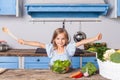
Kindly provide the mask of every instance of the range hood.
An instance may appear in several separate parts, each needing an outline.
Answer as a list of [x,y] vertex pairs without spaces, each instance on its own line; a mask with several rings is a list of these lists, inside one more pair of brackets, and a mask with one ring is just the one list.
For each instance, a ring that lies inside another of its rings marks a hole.
[[30,3],[25,5],[27,12],[27,14],[31,16],[33,18],[97,18],[102,15],[106,15],[108,10],[109,5],[104,3],[95,3],[95,2],[93,3],[89,2],[91,3],[86,2],[85,4],[85,1],[86,0],[81,0],[83,1],[84,1],[84,2],[78,3]]

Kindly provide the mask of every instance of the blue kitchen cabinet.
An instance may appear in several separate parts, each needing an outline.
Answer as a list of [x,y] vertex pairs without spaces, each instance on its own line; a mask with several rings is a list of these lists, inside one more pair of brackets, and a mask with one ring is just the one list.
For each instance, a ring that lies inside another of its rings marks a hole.
[[[24,57],[24,68],[27,69],[49,69],[49,66],[50,58],[46,57]],[[80,57],[72,57],[72,67],[75,68],[80,68]]]
[[15,69],[17,69],[19,65],[19,63],[18,60],[19,62],[18,57],[12,57],[14,56],[10,57],[6,57],[2,56],[4,57],[0,57],[0,68]]
[[87,62],[92,62],[98,69],[98,65],[96,57],[82,57],[82,67],[86,65]]
[[75,68],[80,68],[80,57],[72,57],[72,67]]
[[18,0],[0,0],[0,15],[14,15],[18,16]]
[[120,16],[120,0],[118,0],[117,5],[117,15]]
[[110,5],[109,7],[108,14],[108,16],[111,18],[118,18],[120,15],[120,0],[106,0],[104,1]]
[[67,3],[69,4],[50,4],[52,3],[48,4],[41,4],[37,3],[39,4],[27,4],[25,5],[27,12],[28,16],[29,15],[33,18],[97,18],[102,15],[106,15],[108,8],[108,4],[87,4],[89,3],[83,4],[73,4],[75,3],[71,4]]
[[27,69],[38,69],[36,68],[41,69],[48,69],[49,68],[49,64],[50,58],[46,57],[24,57],[24,68]]

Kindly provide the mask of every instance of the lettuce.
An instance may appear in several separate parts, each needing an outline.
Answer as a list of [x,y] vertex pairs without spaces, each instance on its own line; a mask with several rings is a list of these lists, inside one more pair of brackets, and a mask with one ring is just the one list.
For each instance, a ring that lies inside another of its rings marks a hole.
[[90,76],[96,73],[97,69],[95,65],[91,62],[88,62],[86,65],[81,68],[81,70],[83,73],[88,72],[85,70],[89,69],[88,70],[89,77]]
[[54,72],[59,73],[63,73],[67,72],[69,67],[70,67],[71,63],[69,60],[63,60],[65,61],[57,60],[53,62],[55,63],[51,66],[51,70]]

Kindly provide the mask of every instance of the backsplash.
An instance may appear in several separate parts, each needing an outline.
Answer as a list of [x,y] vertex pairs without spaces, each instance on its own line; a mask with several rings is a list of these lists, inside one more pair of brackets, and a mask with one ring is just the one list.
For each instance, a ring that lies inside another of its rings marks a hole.
[[[59,27],[62,27],[62,22],[30,22],[31,17],[30,16],[26,14],[25,8],[24,6],[27,1],[28,0],[23,0],[23,3],[21,7],[22,11],[22,16],[17,18],[12,16],[1,16],[0,14],[0,29],[3,27],[6,27],[14,34],[19,38],[21,38],[27,40],[39,41],[45,43],[50,43],[52,36],[54,30]],[[102,22],[82,22],[82,26],[81,30],[86,33],[87,37],[91,37],[95,35],[100,32],[103,34],[103,39],[99,42],[106,42],[108,47],[113,48],[120,48],[119,42],[120,40],[120,38],[116,35],[120,34],[120,19],[110,19],[106,17],[100,17],[101,21]],[[0,40],[4,40],[13,48],[37,48],[35,47],[34,47],[23,45],[18,44],[17,42],[6,34],[1,31],[3,30],[0,30],[0,36]],[[79,22],[65,22],[65,27],[67,30],[71,38],[71,42],[75,42],[73,40],[73,36],[78,30],[79,32]]]

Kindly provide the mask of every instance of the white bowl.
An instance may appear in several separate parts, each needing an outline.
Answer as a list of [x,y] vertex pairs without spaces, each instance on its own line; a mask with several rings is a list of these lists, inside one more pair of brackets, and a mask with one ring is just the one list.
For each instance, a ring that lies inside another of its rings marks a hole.
[[97,59],[99,67],[99,74],[104,77],[112,80],[116,80],[120,79],[120,63],[115,63],[108,61],[106,61],[102,62],[101,60]]

